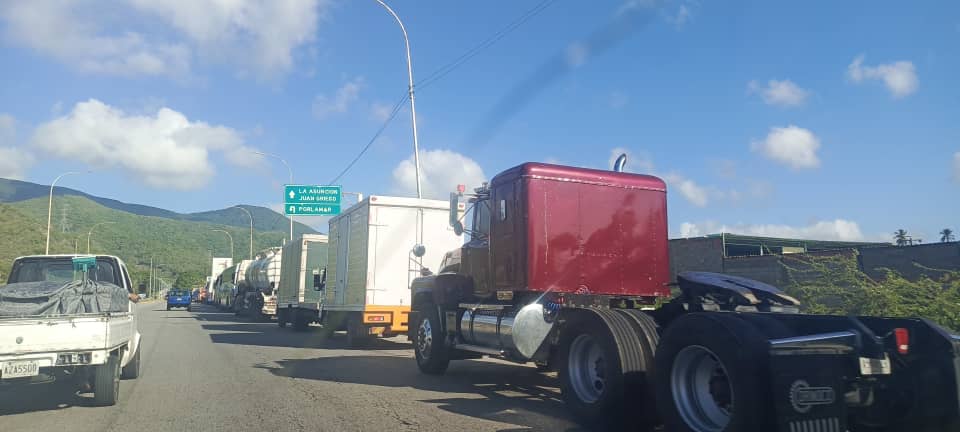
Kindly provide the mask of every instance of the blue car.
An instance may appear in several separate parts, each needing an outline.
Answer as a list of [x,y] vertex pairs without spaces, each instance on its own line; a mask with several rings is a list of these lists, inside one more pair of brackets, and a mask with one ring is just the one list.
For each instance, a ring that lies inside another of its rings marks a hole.
[[172,308],[186,308],[187,312],[191,310],[191,296],[189,291],[172,290],[167,293],[167,308],[168,312]]

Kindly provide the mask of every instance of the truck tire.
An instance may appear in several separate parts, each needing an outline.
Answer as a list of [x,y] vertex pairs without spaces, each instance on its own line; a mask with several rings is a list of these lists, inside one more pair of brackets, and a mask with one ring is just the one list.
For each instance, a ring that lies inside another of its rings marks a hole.
[[309,326],[309,319],[306,313],[298,310],[294,312],[292,323],[293,323],[293,328],[295,331],[302,332],[308,330]]
[[186,311],[190,312],[192,309],[190,305],[187,305],[185,309],[186,309]]
[[416,330],[413,343],[417,365],[421,372],[430,375],[442,375],[449,366],[450,354],[445,341],[445,336],[440,325],[440,321],[436,305],[431,304],[423,304],[416,323]]
[[656,353],[656,394],[661,415],[667,429],[673,432],[705,432],[770,430],[767,417],[769,413],[765,403],[769,396],[764,383],[768,373],[765,360],[766,337],[754,326],[731,312],[690,313],[680,317],[665,330]]
[[347,343],[348,347],[353,348],[364,347],[371,340],[366,328],[362,322],[362,312],[351,312],[347,319],[347,331],[346,329]]
[[120,374],[120,358],[116,355],[110,355],[105,363],[96,367],[94,374],[94,384],[93,388],[94,394],[94,403],[99,406],[111,406],[116,404],[119,396]]
[[166,306],[166,310],[169,311],[171,310],[171,308],[169,304]]
[[658,422],[653,403],[644,393],[650,393],[647,369],[653,366],[646,357],[630,318],[612,310],[583,310],[574,312],[561,331],[557,371],[560,379],[561,392],[566,405],[584,425],[605,430],[629,430],[647,431],[656,426]]
[[285,328],[287,324],[287,310],[285,310],[278,308],[277,313],[277,323],[279,328]]
[[122,368],[121,375],[121,379],[134,379],[138,378],[140,374],[141,358],[141,351],[142,337],[139,345],[138,343],[137,350],[127,365]]

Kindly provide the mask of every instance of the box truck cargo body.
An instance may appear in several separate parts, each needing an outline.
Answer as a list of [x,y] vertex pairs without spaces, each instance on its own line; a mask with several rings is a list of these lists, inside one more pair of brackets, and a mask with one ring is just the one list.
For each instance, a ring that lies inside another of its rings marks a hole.
[[[398,197],[370,196],[330,220],[328,254],[322,311],[324,325],[336,329],[347,329],[349,342],[372,335],[388,336],[406,332],[410,307],[410,282],[420,274],[425,266],[436,271],[447,250],[458,248],[463,240],[451,228],[441,229],[435,228],[448,226],[449,204],[445,201]],[[420,257],[413,251],[416,245],[423,245],[423,253]]]
[[312,322],[319,322],[319,308],[322,296],[320,278],[327,263],[327,236],[319,234],[304,234],[300,239],[286,244],[283,248],[279,283],[277,295],[277,322],[280,327],[285,327],[288,323],[293,325],[294,329],[303,330]]

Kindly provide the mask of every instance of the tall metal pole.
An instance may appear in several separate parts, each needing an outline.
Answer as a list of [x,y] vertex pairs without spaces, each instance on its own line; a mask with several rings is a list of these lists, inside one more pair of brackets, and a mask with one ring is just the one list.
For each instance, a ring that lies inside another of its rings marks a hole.
[[117,222],[100,222],[98,223],[93,225],[89,231],[88,230],[87,241],[87,248],[86,253],[89,254],[90,252],[90,245],[91,237],[92,233],[96,227],[101,225],[108,224],[114,224]]
[[415,168],[417,197],[422,199],[421,187],[420,164],[416,113],[415,104],[415,96],[410,47],[409,41],[405,27],[398,15],[385,3],[381,0],[375,0],[381,5],[393,16],[399,25],[405,41],[408,72],[408,87],[411,110],[412,127],[413,133]]
[[253,218],[251,213],[246,209],[242,207],[238,206],[234,206],[234,208],[237,208],[243,211],[248,215],[250,222],[250,232],[249,255],[249,259],[252,260],[253,252]]
[[219,229],[212,229],[212,231],[220,232],[224,233],[228,236],[230,243],[230,247],[231,253],[230,252],[231,261],[234,257],[234,243],[232,237],[232,236],[228,231]]
[[52,214],[52,201],[54,188],[57,182],[63,177],[67,175],[76,174],[80,174],[80,172],[72,171],[68,171],[58,176],[51,184],[49,193],[48,206],[48,216],[46,232],[46,239],[45,254],[49,256],[50,238],[50,234]]
[[[258,151],[253,151],[253,153],[258,154],[264,156],[272,157],[277,159],[285,165],[288,170],[289,176],[289,184],[293,184],[294,180],[292,170],[289,164],[282,158],[277,155]],[[293,225],[294,219],[292,215],[288,216],[289,222],[289,240],[293,242]]]

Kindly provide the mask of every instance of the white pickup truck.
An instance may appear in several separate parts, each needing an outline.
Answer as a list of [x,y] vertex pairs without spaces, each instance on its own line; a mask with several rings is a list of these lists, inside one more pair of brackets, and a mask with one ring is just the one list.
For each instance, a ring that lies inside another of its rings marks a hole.
[[[82,392],[93,392],[95,404],[105,406],[114,405],[119,397],[119,380],[138,378],[140,371],[140,336],[137,326],[135,302],[139,300],[132,290],[132,284],[125,264],[118,257],[103,255],[40,255],[16,258],[6,285],[0,286],[0,389],[11,386],[52,382],[58,380],[73,380]],[[79,264],[88,264],[82,271]]]

